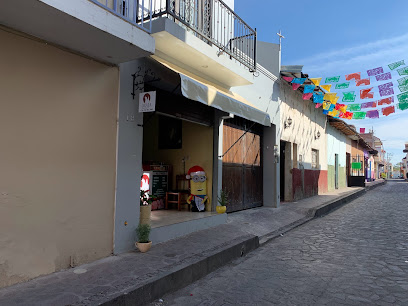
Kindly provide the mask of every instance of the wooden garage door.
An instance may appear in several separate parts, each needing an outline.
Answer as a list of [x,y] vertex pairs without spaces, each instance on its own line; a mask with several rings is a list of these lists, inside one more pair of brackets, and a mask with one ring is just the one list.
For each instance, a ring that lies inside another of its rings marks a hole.
[[[237,211],[250,208],[262,206],[263,194],[263,182],[261,158],[261,147],[262,127],[249,121],[239,118],[235,118],[224,122],[223,137],[223,146],[224,152],[231,148],[223,157],[223,187],[229,194],[230,205],[226,208],[228,212]],[[248,128],[250,130],[242,137],[241,137]]]

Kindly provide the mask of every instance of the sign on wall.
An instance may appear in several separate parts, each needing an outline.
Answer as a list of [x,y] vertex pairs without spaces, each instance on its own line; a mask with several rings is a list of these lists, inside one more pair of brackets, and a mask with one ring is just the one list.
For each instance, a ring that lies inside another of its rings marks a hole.
[[156,99],[156,91],[151,91],[149,92],[144,92],[139,94],[139,113],[148,112],[153,112],[155,111]]

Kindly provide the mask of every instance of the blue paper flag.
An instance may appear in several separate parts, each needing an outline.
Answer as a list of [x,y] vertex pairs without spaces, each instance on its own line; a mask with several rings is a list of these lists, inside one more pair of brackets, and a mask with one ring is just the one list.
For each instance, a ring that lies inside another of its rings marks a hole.
[[324,94],[321,92],[313,92],[313,102],[316,103],[323,103],[324,99]]
[[295,78],[291,81],[293,82],[291,83],[302,84],[306,81],[306,78]]
[[309,93],[313,93],[315,88],[315,85],[305,85],[304,88],[303,94],[304,92],[304,94]]

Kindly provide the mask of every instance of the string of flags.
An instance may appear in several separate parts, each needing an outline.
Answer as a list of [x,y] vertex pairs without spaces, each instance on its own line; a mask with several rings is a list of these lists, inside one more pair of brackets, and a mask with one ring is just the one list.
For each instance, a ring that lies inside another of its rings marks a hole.
[[[381,113],[382,116],[387,116],[393,113],[398,109],[402,111],[408,109],[408,68],[403,60],[386,65],[390,71],[385,71],[383,67],[379,67],[367,70],[367,77],[362,77],[362,72],[357,72],[344,75],[344,81],[341,75],[326,77],[324,81],[327,84],[322,84],[323,77],[315,78],[309,78],[312,84],[304,84],[308,78],[298,78],[282,76],[283,79],[291,83],[293,90],[296,90],[303,85],[303,99],[308,100],[312,99],[316,108],[322,107],[323,113],[336,118],[351,119],[363,119],[367,118],[374,119],[379,118]],[[396,93],[392,79],[394,70],[398,73],[399,77],[397,80],[400,93]],[[378,100],[356,103],[357,96],[362,100],[373,99],[377,96],[377,91],[379,95]],[[366,86],[371,86],[355,90],[350,90],[353,85],[357,87]],[[375,86],[372,82],[385,82]],[[325,92],[315,91],[319,88]],[[398,103],[394,104],[397,99]],[[370,110],[365,109],[375,108]]]

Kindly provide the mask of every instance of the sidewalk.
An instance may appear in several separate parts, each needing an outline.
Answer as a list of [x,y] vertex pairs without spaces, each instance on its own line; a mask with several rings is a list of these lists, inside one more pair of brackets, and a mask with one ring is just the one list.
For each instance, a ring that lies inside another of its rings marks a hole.
[[284,203],[278,208],[260,208],[229,214],[227,224],[196,232],[186,236],[153,246],[148,253],[142,254],[136,251],[103,259],[96,262],[42,277],[6,288],[0,289],[0,305],[96,305],[100,304],[131,305],[142,305],[161,297],[167,293],[181,288],[199,279],[236,258],[240,257],[284,233],[316,217],[321,216],[363,194],[369,189],[382,185],[385,181],[377,180],[365,188],[357,187],[347,188],[295,202]]

